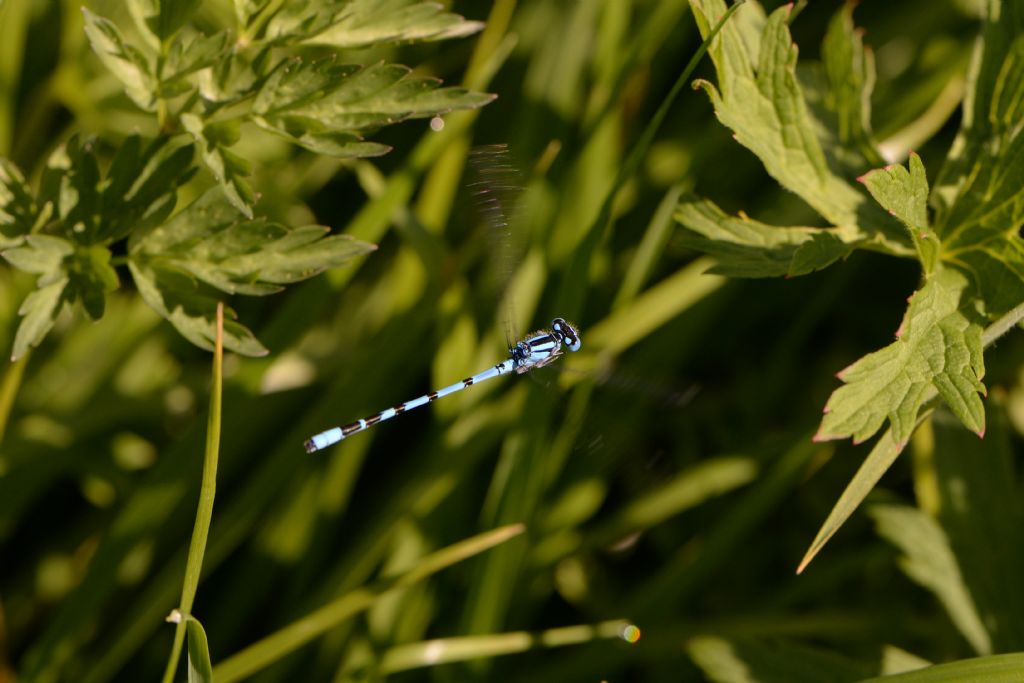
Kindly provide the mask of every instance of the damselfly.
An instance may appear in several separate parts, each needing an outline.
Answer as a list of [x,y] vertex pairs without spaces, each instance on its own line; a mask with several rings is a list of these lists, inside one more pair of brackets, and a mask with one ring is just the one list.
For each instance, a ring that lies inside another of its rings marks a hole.
[[505,361],[452,385],[429,393],[352,423],[324,431],[305,441],[304,445],[307,452],[311,453],[327,447],[383,421],[488,379],[512,372],[522,374],[553,362],[562,353],[563,347],[574,353],[581,348],[580,335],[574,327],[561,318],[554,318],[550,330],[542,330],[517,343],[509,349],[509,356]]

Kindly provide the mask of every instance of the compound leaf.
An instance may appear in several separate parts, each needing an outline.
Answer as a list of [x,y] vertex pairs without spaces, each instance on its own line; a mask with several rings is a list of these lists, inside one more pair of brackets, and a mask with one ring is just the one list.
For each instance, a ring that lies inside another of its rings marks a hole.
[[[485,25],[481,22],[465,20],[462,16],[446,11],[443,5],[435,2],[420,2],[413,0],[353,0],[337,4],[333,17],[326,21],[312,23],[319,30],[305,38],[303,42],[347,49],[365,47],[384,43],[433,41],[467,36],[481,31]],[[268,32],[280,32],[286,23],[276,25],[272,22]],[[318,3],[307,3],[314,6]]]
[[[791,38],[786,21],[790,10],[788,6],[779,8],[765,20],[760,5],[749,2],[737,12],[737,18],[746,14],[744,21],[731,22],[724,27],[709,50],[718,74],[718,88],[703,79],[696,82],[710,97],[720,121],[733,130],[735,139],[759,157],[768,172],[782,185],[802,198],[832,225],[859,229],[861,242],[873,242],[875,247],[897,254],[907,254],[907,240],[893,220],[869,202],[866,197],[847,181],[834,173],[815,133],[816,128],[795,73],[797,49]],[[726,10],[723,0],[697,0],[692,7],[703,36]]]
[[193,30],[185,28],[171,45],[166,58],[162,64],[159,75],[161,96],[168,98],[187,92],[198,85],[198,77],[194,77],[197,72],[214,66],[227,57],[231,46],[231,36],[226,30],[208,36]]
[[[130,260],[128,265],[140,295],[147,304],[168,321],[187,339],[202,349],[213,351],[216,337],[216,311],[218,300],[216,291],[204,286],[186,274],[165,267],[158,262],[149,262]],[[224,320],[223,335],[224,347],[243,355],[256,357],[265,355],[269,352],[255,337],[249,329],[234,320],[234,312],[228,308],[224,308],[233,318]]]
[[24,355],[31,346],[37,346],[52,327],[57,316],[61,311],[64,300],[64,291],[69,279],[63,276],[32,292],[23,302],[18,312],[23,318],[16,332],[11,360],[15,361]]
[[872,171],[859,178],[878,203],[905,226],[916,248],[925,273],[931,273],[935,266],[939,247],[938,239],[930,230],[927,209],[929,190],[923,163],[917,153],[910,153],[908,168],[895,164]]
[[967,278],[955,269],[945,268],[937,271],[912,298],[894,343],[862,358],[837,375],[846,384],[833,392],[825,408],[825,414],[815,440],[825,440],[852,436],[856,443],[870,438],[889,419],[893,432],[893,439],[899,444],[905,443],[914,428],[921,405],[937,391],[965,426],[980,435],[984,433],[985,419],[984,408],[979,394],[986,392],[981,380],[984,374],[980,326],[963,306],[963,296],[968,287]]
[[750,219],[744,215],[730,216],[713,203],[693,196],[687,196],[682,199],[676,210],[675,218],[685,226],[683,241],[687,245],[713,255],[717,262],[710,272],[733,277],[769,277],[802,275],[825,267],[850,252],[859,236],[855,230],[843,228],[785,227],[772,226]]
[[[263,219],[246,219],[213,188],[162,225],[134,233],[129,241],[129,263],[142,295],[150,306],[173,324],[189,339],[203,348],[211,348],[214,332],[214,314],[219,291],[229,294],[266,295],[279,291],[283,285],[309,278],[328,268],[338,266],[375,248],[345,236],[326,236],[328,229],[322,226],[291,228]],[[245,327],[233,321],[225,327],[225,347],[247,355],[263,355],[266,351]]]
[[235,119],[219,122],[205,122],[200,116],[193,114],[183,114],[181,118],[182,123],[198,144],[201,157],[220,185],[225,195],[235,208],[249,218],[253,217],[252,206],[256,200],[256,195],[247,178],[251,173],[251,163],[227,149],[238,141],[240,134],[240,122]]
[[362,141],[360,134],[405,119],[431,116],[456,109],[476,108],[492,100],[494,96],[452,87],[440,89],[438,79],[411,76],[409,68],[399,65],[379,63],[365,67],[339,64],[332,58],[308,63],[296,57],[278,67],[260,89],[253,106],[254,121],[266,129],[280,134],[315,151],[341,156],[374,156],[388,151],[387,146]]
[[0,158],[0,250],[18,245],[31,230],[38,216],[38,210],[31,190],[17,166],[12,162],[4,158]]
[[93,49],[107,68],[122,82],[128,95],[137,106],[147,111],[156,111],[156,80],[152,71],[155,57],[128,43],[115,24],[83,7],[85,22],[85,30]]

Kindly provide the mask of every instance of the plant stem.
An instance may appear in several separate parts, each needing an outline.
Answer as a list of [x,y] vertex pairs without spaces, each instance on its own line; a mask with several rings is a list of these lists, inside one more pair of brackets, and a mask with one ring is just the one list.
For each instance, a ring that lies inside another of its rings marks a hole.
[[993,344],[996,340],[1024,319],[1024,302],[1022,302],[1005,314],[1005,315],[985,329],[982,335],[982,345],[986,348]]
[[2,443],[14,401],[21,383],[30,353],[28,350],[21,358],[11,364],[0,385],[0,445]]
[[197,589],[211,521],[215,494],[221,424],[223,340],[223,303],[218,302],[216,316],[217,320],[212,382],[207,435],[202,477],[198,506],[186,567],[181,599],[178,609],[183,616],[177,625],[171,653],[163,677],[163,683],[172,683],[178,664],[188,621]]

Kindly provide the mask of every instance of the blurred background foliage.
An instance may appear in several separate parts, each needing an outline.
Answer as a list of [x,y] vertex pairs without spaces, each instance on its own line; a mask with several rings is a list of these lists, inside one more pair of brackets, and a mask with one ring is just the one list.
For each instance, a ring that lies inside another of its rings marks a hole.
[[[1012,333],[987,355],[989,432],[981,442],[937,412],[858,513],[801,577],[793,569],[868,447],[810,442],[837,370],[890,341],[920,274],[914,262],[860,252],[825,272],[790,280],[730,281],[703,273],[710,263],[675,240],[671,209],[684,189],[772,224],[819,224],[814,212],[781,189],[715,119],[706,96],[688,90],[677,100],[636,178],[630,178],[615,206],[614,223],[583,277],[568,272],[575,247],[594,220],[625,156],[701,40],[684,1],[452,2],[451,10],[489,24],[485,33],[458,41],[352,51],[343,60],[366,64],[384,58],[499,96],[481,111],[450,114],[439,133],[420,120],[388,128],[375,137],[395,150],[372,162],[331,159],[243,132],[239,152],[254,161],[259,213],[292,225],[316,222],[380,245],[369,257],[268,298],[230,302],[271,352],[266,358],[226,357],[218,498],[194,613],[204,624],[215,664],[362,584],[411,568],[438,548],[505,524],[524,522],[525,534],[386,598],[255,673],[253,681],[515,681],[848,680],[1024,647],[1017,462],[1024,423],[1023,343]],[[173,632],[163,621],[179,595],[198,494],[210,382],[210,359],[122,287],[97,324],[68,313],[27,361],[3,369],[0,404],[9,414],[0,450],[0,681],[148,681],[160,677]],[[155,132],[89,50],[77,2],[8,0],[0,6],[0,150],[33,177],[52,148],[79,131],[116,143],[133,131]],[[932,177],[956,133],[966,65],[981,22],[977,1],[864,2],[853,15],[878,63],[872,123],[884,149],[919,151]],[[584,349],[552,370],[475,387],[309,457],[300,446],[309,435],[458,380],[504,357],[506,320],[522,335],[562,314],[580,325]],[[466,186],[465,163],[474,144],[506,143],[523,174],[508,245],[489,237]],[[804,65],[812,64],[838,1],[803,6],[791,26]],[[0,267],[0,324],[9,350],[31,278]],[[196,23],[228,24],[229,2],[207,0]],[[620,618],[641,627],[639,643],[618,638]],[[121,3],[100,1],[89,8],[114,18]],[[697,75],[714,78],[706,61]]]

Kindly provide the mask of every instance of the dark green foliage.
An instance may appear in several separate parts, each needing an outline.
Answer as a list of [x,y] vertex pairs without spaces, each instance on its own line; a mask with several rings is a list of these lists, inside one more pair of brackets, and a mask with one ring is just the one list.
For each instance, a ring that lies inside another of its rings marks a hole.
[[[903,672],[901,680],[1014,680],[1024,649],[1021,436],[1024,431],[1024,343],[1016,325],[1024,295],[1021,174],[1023,2],[746,3],[735,13],[649,140],[645,131],[726,4],[717,0],[422,2],[415,0],[96,0],[83,12],[67,3],[0,0],[0,321],[13,362],[0,376],[0,680],[39,681],[329,681],[729,681],[851,681]],[[583,349],[530,376],[499,378],[382,424],[311,457],[301,447],[309,435],[457,381],[504,358],[506,324],[522,335],[557,315],[580,325]],[[504,221],[481,215],[473,148],[506,142],[497,175],[509,236],[486,232]],[[210,366],[219,304],[229,304],[222,339],[229,352]],[[501,245],[515,244],[516,260],[502,261]]]

